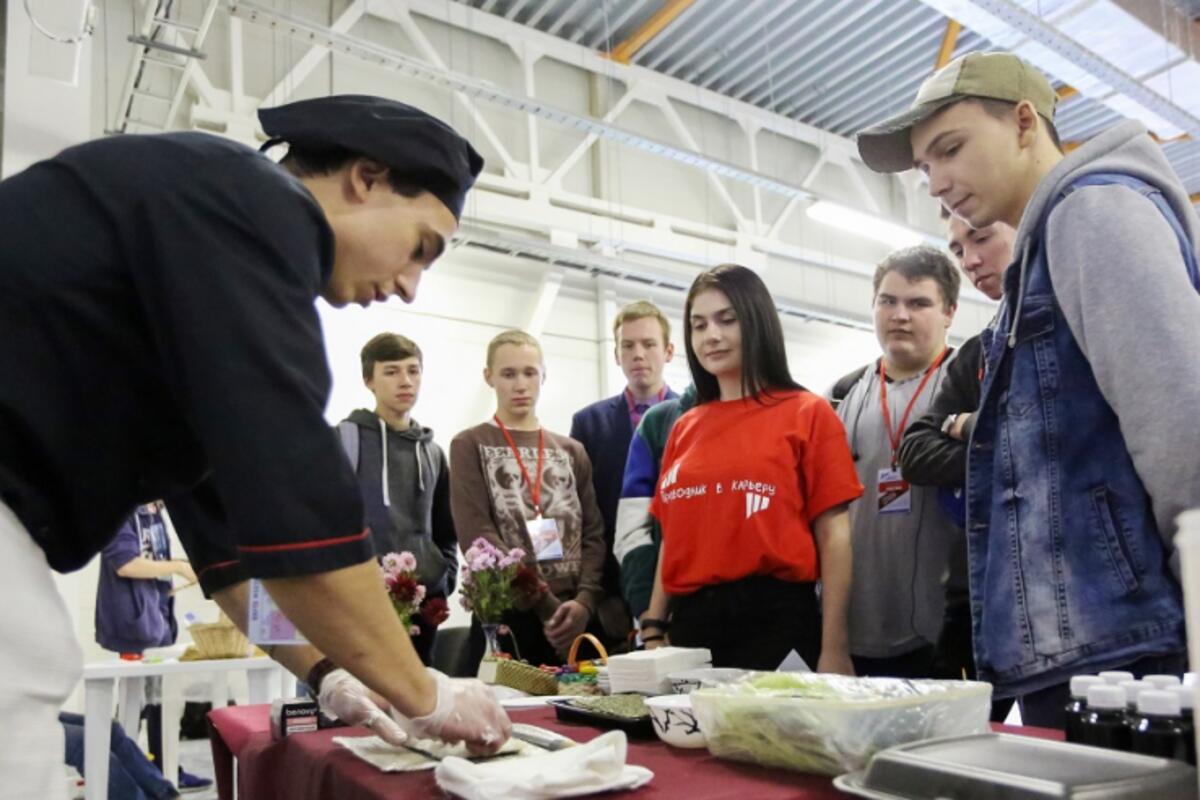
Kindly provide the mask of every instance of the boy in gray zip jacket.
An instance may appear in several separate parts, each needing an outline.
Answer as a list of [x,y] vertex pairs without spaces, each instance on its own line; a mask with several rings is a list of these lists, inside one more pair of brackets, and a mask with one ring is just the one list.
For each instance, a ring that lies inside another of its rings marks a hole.
[[[389,552],[410,551],[416,559],[419,578],[429,598],[447,598],[455,587],[457,568],[457,537],[450,510],[448,463],[441,448],[433,440],[433,431],[412,419],[410,412],[418,399],[424,362],[419,346],[404,336],[385,332],[371,339],[361,350],[364,383],[376,398],[375,410],[357,409],[338,425],[339,435],[356,471],[362,492],[366,521],[377,558]],[[412,640],[423,662],[429,665],[438,620],[417,614],[412,621],[420,631]]]

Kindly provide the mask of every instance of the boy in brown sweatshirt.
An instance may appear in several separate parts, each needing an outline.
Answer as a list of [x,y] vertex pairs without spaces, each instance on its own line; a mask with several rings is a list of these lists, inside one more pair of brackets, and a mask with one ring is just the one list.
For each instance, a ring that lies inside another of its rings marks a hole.
[[[523,548],[526,563],[537,570],[550,589],[532,609],[510,611],[502,621],[510,628],[521,657],[534,665],[560,663],[575,637],[590,627],[600,627],[594,612],[604,593],[601,584],[605,555],[603,526],[591,479],[591,464],[581,443],[543,429],[536,415],[536,405],[545,376],[544,358],[537,339],[521,331],[505,331],[490,342],[484,378],[496,393],[497,411],[491,420],[459,433],[450,444],[452,516],[464,551],[480,536],[501,548]],[[483,654],[483,638],[478,619],[472,619],[472,663]]]

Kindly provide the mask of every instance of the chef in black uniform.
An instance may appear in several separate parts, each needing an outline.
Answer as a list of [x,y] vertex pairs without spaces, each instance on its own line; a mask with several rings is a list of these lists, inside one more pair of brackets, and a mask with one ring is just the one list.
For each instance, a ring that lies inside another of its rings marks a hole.
[[511,730],[505,714],[479,683],[454,681],[423,668],[382,589],[353,472],[323,415],[331,384],[315,299],[364,305],[396,295],[410,303],[421,277],[456,231],[465,196],[482,167],[482,158],[453,128],[412,107],[373,96],[333,96],[259,111],[265,133],[289,149],[281,164],[238,143],[198,132],[113,137],[81,144],[0,183],[0,587],[0,775],[18,797],[54,798],[62,791],[62,735],[56,712],[80,676],[81,656],[69,615],[49,572],[78,570],[99,552],[136,504],[163,497],[203,587],[238,624],[245,625],[249,577],[260,578],[281,608],[315,646],[276,647],[271,655],[315,688],[326,710],[398,742],[408,734],[464,741],[481,752],[498,748]]

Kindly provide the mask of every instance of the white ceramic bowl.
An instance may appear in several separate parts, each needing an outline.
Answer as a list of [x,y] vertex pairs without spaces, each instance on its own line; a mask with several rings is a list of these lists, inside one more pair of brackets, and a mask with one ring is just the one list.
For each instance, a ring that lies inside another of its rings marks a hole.
[[645,698],[645,703],[650,711],[655,732],[664,743],[681,748],[704,748],[707,743],[692,709],[690,696],[682,693]]
[[670,673],[667,677],[674,692],[678,694],[686,694],[701,688],[717,686],[734,682],[747,674],[747,670],[732,668],[717,668],[707,667],[686,670]]

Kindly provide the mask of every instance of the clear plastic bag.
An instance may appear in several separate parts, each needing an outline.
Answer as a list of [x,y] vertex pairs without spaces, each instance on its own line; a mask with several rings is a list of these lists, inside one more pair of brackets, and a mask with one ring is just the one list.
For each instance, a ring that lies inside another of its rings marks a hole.
[[825,775],[835,775],[863,768],[873,753],[894,745],[931,738],[987,732],[992,685],[979,682],[862,678],[810,673],[752,673],[737,683],[692,692],[693,707],[711,752],[719,757]]

